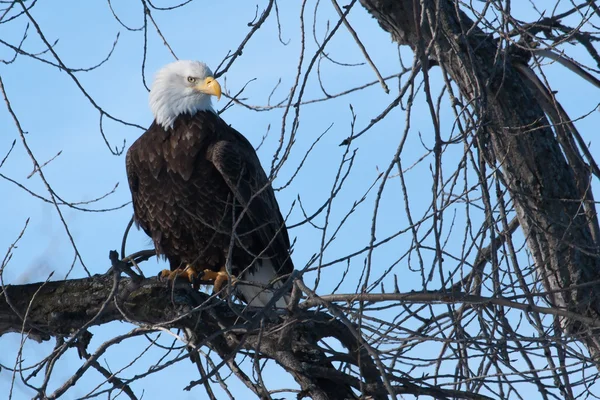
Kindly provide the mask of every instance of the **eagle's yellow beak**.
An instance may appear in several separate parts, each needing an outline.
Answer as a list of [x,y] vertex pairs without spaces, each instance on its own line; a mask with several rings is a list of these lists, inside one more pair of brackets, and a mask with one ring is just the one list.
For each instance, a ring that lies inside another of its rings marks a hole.
[[221,94],[221,87],[219,83],[212,77],[207,77],[203,82],[195,86],[195,89],[200,92],[205,94],[212,95],[216,96],[219,101]]

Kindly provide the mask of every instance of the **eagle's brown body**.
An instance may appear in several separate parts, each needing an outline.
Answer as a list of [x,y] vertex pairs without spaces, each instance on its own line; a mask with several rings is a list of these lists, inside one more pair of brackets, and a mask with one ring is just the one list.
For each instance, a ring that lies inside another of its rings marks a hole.
[[287,231],[270,183],[251,144],[238,132],[211,111],[198,111],[195,115],[183,114],[178,117],[171,128],[166,130],[155,122],[130,148],[127,154],[126,163],[136,222],[153,240],[157,253],[166,257],[172,270],[193,264],[198,270],[210,269],[216,271],[224,266],[229,256],[234,276],[250,267],[251,273],[268,262],[278,275],[290,274],[294,268],[289,254],[290,244]]

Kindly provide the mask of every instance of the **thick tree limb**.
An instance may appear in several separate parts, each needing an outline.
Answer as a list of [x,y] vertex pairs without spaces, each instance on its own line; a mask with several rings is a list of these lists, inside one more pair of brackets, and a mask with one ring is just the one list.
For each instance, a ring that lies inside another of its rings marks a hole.
[[193,347],[209,346],[225,360],[229,359],[240,350],[257,351],[260,356],[273,359],[294,377],[306,395],[316,399],[337,399],[356,398],[351,388],[360,389],[360,381],[334,368],[318,345],[319,341],[328,337],[338,339],[348,350],[348,356],[362,371],[364,393],[377,398],[385,398],[385,393],[375,366],[368,354],[357,345],[356,341],[343,324],[323,313],[298,312],[291,316],[266,316],[262,310],[248,311],[244,321],[227,303],[191,289],[188,284],[176,284],[174,288],[154,279],[145,279],[137,283],[129,279],[116,280],[113,275],[97,275],[90,278],[4,287],[0,297],[0,335],[9,332],[23,332],[36,339],[43,340],[58,336],[74,336],[82,328],[114,321],[128,321],[149,329],[176,328],[193,332]]
[[[260,309],[242,312],[246,320],[240,318],[241,309],[234,310],[225,302],[194,290],[186,283],[178,283],[173,287],[155,279],[133,280],[129,278],[116,279],[113,275],[96,275],[90,278],[19,285],[7,285],[0,293],[0,336],[9,332],[22,332],[37,340],[48,340],[52,337],[64,337],[67,347],[77,347],[80,355],[85,361],[76,373],[48,398],[58,398],[78,381],[90,367],[98,368],[98,358],[113,344],[148,332],[174,328],[184,330],[193,340],[188,344],[192,354],[203,345],[211,348],[224,360],[221,365],[230,364],[236,370],[237,365],[229,363],[239,351],[258,352],[260,357],[274,360],[296,379],[302,390],[298,398],[307,397],[315,399],[354,399],[362,392],[362,398],[388,399],[388,393],[383,384],[380,371],[371,357],[344,323],[328,314],[314,311],[295,311],[293,315],[267,315]],[[436,398],[488,398],[477,394],[453,390],[423,383],[415,384],[407,377],[389,376],[390,380],[402,384],[392,386],[395,394],[427,395]],[[91,354],[86,349],[90,335],[85,329],[112,321],[129,322],[140,326],[130,333],[116,337],[103,344]],[[347,354],[337,353],[328,355],[318,343],[325,339],[337,339],[347,350]],[[123,387],[132,399],[136,395],[119,379],[111,376],[110,381],[117,387]],[[200,385],[216,372],[216,368],[207,372],[200,381],[192,382],[187,389]],[[254,391],[261,398],[268,398],[264,388],[254,386]],[[332,363],[334,359],[346,366],[346,369],[335,368]],[[349,365],[356,373],[349,373]]]

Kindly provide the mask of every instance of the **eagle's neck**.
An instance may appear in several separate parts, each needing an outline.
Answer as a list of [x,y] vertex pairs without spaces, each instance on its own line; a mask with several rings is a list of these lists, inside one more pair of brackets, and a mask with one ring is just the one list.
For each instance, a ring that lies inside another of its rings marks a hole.
[[170,126],[166,127],[160,124],[155,120],[153,124],[159,128],[157,132],[162,132],[166,141],[166,137],[177,138],[174,140],[180,140],[180,136],[183,135],[187,137],[192,134],[198,137],[205,137],[214,133],[214,129],[201,129],[201,133],[197,128],[200,126],[208,127],[213,126],[220,117],[213,109],[209,110],[201,110],[191,114],[186,113],[179,115],[175,118]]
[[215,110],[213,109],[210,96],[202,94],[200,95],[196,92],[185,93],[182,95],[181,89],[166,86],[153,88],[150,94],[150,106],[157,124],[163,127],[163,129],[168,130],[172,128],[174,123],[177,118],[186,114],[193,115],[200,111],[208,111],[216,114]]

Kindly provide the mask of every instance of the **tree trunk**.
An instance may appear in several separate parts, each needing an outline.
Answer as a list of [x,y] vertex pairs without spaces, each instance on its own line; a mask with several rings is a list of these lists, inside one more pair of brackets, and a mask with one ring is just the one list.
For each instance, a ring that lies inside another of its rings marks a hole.
[[[585,196],[578,188],[573,165],[568,163],[540,105],[510,61],[510,55],[500,50],[495,39],[478,28],[470,18],[458,9],[458,4],[448,0],[430,1],[404,0],[360,0],[361,3],[398,44],[411,46],[421,61],[433,60],[445,70],[474,110],[479,120],[478,143],[487,145],[486,154],[491,165],[501,167],[503,179],[514,202],[518,218],[534,261],[537,274],[547,292],[546,298],[552,305],[592,318],[600,318],[600,265],[598,240],[593,233],[598,230],[593,203],[582,202]],[[596,365],[600,366],[600,348],[599,331],[564,317],[558,325],[567,333],[576,336],[585,343]],[[423,56],[426,47],[429,53]]]

